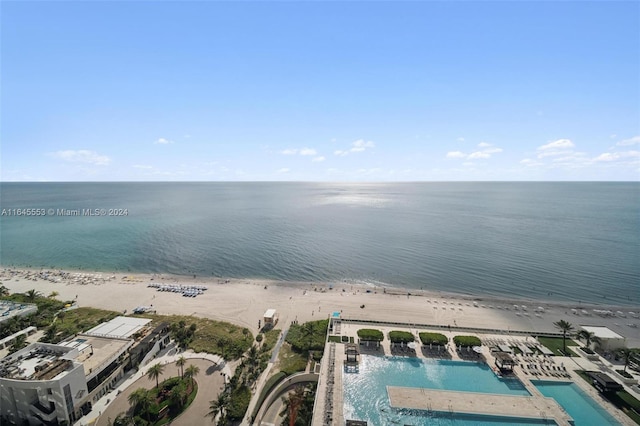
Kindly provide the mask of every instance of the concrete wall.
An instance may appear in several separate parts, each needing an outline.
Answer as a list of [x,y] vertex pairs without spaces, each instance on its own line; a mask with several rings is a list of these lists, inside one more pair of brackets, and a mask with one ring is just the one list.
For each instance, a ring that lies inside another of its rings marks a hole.
[[314,373],[297,373],[286,378],[272,390],[272,392],[268,395],[260,408],[254,424],[260,424],[266,411],[277,399],[281,397],[281,393],[288,387],[299,383],[314,382],[318,382],[319,378],[319,375]]

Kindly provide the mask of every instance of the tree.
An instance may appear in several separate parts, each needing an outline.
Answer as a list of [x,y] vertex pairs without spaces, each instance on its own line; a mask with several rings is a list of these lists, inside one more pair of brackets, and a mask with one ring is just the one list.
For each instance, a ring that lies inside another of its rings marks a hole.
[[50,343],[56,343],[54,341],[57,335],[58,331],[58,326],[56,323],[52,323],[45,331],[42,341]]
[[164,366],[159,363],[156,363],[156,364],[152,366],[148,369],[147,374],[148,375],[150,380],[156,379],[156,388],[159,388],[159,378],[162,374],[164,370]]
[[207,415],[212,417],[213,422],[218,415],[219,414],[224,415],[229,400],[227,392],[221,392],[218,396],[216,400],[210,401],[210,410]]
[[184,378],[184,366],[186,363],[186,359],[184,356],[180,356],[176,362],[176,365],[180,368],[181,372],[181,378]]
[[10,293],[8,288],[6,287],[1,283],[0,284],[0,297],[4,297],[9,296]]
[[564,320],[560,320],[558,321],[553,323],[554,326],[563,333],[563,351],[565,355],[567,353],[566,348],[566,339],[567,335],[571,335],[571,334],[574,330],[574,328],[572,324]]
[[52,291],[47,297],[47,298],[52,299],[56,298],[59,294],[60,293],[56,291]]
[[148,423],[150,421],[150,414],[149,409],[154,401],[154,398],[150,391],[143,388],[138,388],[128,396],[128,401],[135,411],[137,409],[146,414]]
[[590,332],[586,330],[582,330],[577,334],[578,338],[583,339],[585,342],[585,347],[590,348],[590,344],[593,343],[597,345],[601,344],[601,339],[592,332]]
[[21,334],[14,339],[12,344],[9,350],[9,353],[13,353],[18,351],[23,348],[27,345],[27,339],[25,334]]
[[627,367],[629,364],[633,355],[639,351],[639,349],[625,348],[621,348],[616,351],[618,355],[619,356],[623,359],[624,363],[624,367],[623,371],[627,372],[626,371]]
[[128,413],[119,413],[114,420],[112,425],[115,426],[135,426],[135,423],[133,417],[126,414]]
[[62,310],[57,313],[57,318],[63,323],[64,323],[64,319],[66,315],[66,311]]
[[35,302],[36,298],[41,296],[41,292],[34,290],[36,289],[32,289],[28,291],[25,294],[26,299],[33,302],[34,300]]
[[170,395],[170,400],[173,405],[179,408],[183,407],[186,401],[187,397],[187,390],[185,385],[182,381],[175,385],[172,389]]
[[189,378],[191,382],[192,387],[193,385],[193,381],[195,377],[196,376],[197,376],[200,370],[198,366],[193,366],[195,365],[190,364],[187,368],[185,372],[185,378]]
[[284,419],[282,425],[287,426],[305,426],[311,424],[313,415],[313,408],[315,396],[315,386],[311,385],[304,387],[299,384],[291,394],[290,392],[288,397],[283,397],[282,399],[284,407],[280,414]]

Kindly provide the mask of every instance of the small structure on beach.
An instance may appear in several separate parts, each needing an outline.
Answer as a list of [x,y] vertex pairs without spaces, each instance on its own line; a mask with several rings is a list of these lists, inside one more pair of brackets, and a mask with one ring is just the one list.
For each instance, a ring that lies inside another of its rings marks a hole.
[[515,362],[509,353],[503,352],[497,352],[493,354],[495,359],[495,363],[496,367],[500,369],[501,372],[512,372],[513,368],[516,363]]
[[595,326],[581,325],[580,327],[584,330],[594,334],[595,336],[599,338],[600,342],[599,344],[602,349],[612,351],[626,346],[626,338],[604,326]]
[[277,324],[278,320],[278,315],[276,311],[276,309],[268,309],[264,314],[263,319],[265,327],[266,326],[271,325],[269,326],[274,326]]

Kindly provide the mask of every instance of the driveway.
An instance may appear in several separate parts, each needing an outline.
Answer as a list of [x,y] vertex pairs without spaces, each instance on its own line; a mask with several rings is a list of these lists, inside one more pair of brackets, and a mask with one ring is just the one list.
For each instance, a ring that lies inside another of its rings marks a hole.
[[[209,401],[216,399],[223,386],[223,379],[216,363],[210,360],[199,358],[188,358],[185,369],[191,364],[200,368],[199,374],[195,378],[198,385],[198,392],[195,399],[186,411],[181,414],[172,424],[188,426],[213,424],[210,417],[205,417],[209,411]],[[106,409],[99,417],[95,423],[96,426],[109,426],[119,413],[128,411],[130,407],[127,397],[138,388],[152,389],[155,385],[155,380],[150,380],[146,375],[137,380],[118,395],[114,401],[110,403]],[[164,371],[160,378],[160,382],[166,379],[179,376],[181,370],[174,362],[165,365]]]

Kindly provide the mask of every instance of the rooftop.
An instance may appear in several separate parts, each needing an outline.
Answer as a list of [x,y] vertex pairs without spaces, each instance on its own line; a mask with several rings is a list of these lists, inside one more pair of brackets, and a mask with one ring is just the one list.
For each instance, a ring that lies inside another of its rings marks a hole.
[[88,335],[115,338],[128,338],[140,330],[152,320],[148,319],[118,316],[110,321],[99,325],[82,334]]
[[607,339],[624,339],[624,337],[616,333],[608,328],[604,326],[593,326],[581,325],[580,327],[585,330],[589,332],[594,333],[596,337]]
[[11,355],[6,357],[0,361],[0,377],[22,380],[51,380],[59,374],[66,371],[73,363],[71,360],[75,358],[76,354],[73,348],[50,344],[35,343]]

